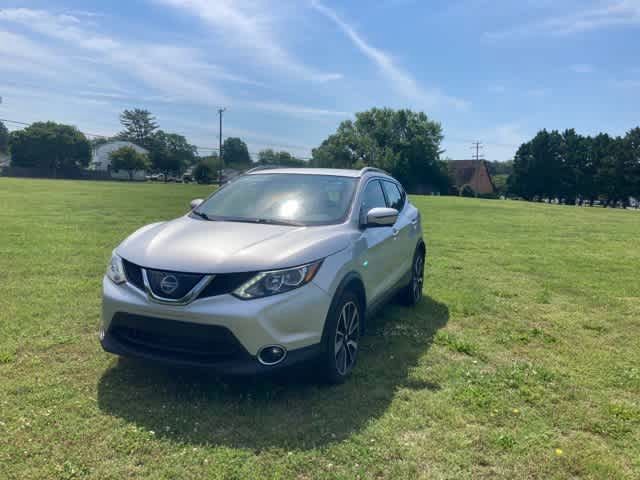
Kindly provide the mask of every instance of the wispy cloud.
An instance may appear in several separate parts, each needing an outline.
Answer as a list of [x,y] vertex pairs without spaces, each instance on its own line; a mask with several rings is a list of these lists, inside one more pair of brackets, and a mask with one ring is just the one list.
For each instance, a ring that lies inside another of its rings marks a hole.
[[549,96],[551,92],[551,90],[546,88],[532,88],[534,89],[530,89],[525,92],[528,96],[536,98],[541,98]]
[[627,89],[640,89],[640,80],[634,79],[627,79],[625,80],[617,80],[613,82],[613,85],[618,88]]
[[311,0],[311,4],[317,11],[336,24],[360,51],[371,60],[397,91],[410,100],[422,106],[432,106],[438,104],[450,105],[458,109],[465,109],[469,107],[469,103],[464,100],[446,95],[436,89],[423,89],[412,76],[397,65],[389,54],[369,44],[352,26],[345,21],[332,9],[317,0]]
[[330,116],[347,117],[351,115],[349,112],[324,109],[278,102],[264,101],[259,101],[257,102],[236,102],[237,105],[266,111],[290,114],[297,116]]
[[343,75],[333,72],[322,72],[303,63],[286,49],[271,26],[270,17],[270,12],[273,8],[273,4],[267,4],[263,1],[257,0],[155,0],[161,3],[170,6],[197,17],[212,27],[215,33],[221,35],[226,43],[234,47],[250,53],[257,62],[273,66],[302,78],[317,82],[325,82],[340,79]]
[[486,37],[493,40],[498,40],[512,37],[547,34],[552,35],[568,35],[608,28],[627,26],[640,26],[640,0],[618,0],[595,4],[590,7],[563,15],[549,17],[541,21],[524,24],[504,30],[484,33]]
[[570,68],[573,72],[583,74],[592,73],[595,71],[595,67],[593,65],[589,64],[575,64],[570,66]]

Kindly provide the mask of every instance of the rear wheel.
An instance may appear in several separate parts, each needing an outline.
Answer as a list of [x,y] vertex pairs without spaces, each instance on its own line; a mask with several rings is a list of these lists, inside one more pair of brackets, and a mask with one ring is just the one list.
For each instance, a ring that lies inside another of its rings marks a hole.
[[330,383],[342,383],[350,374],[356,363],[359,345],[362,320],[362,310],[358,297],[350,291],[343,293],[337,302],[331,308],[327,321],[321,365],[324,379]]
[[420,248],[415,251],[412,267],[410,283],[405,287],[401,294],[403,303],[409,306],[416,305],[422,299],[424,282],[424,271],[425,255],[422,249]]

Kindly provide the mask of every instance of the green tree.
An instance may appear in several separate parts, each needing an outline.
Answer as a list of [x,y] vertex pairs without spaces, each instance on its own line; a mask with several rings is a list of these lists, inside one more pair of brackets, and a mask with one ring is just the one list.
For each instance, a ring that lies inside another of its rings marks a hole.
[[154,132],[149,141],[149,154],[152,165],[154,169],[167,175],[181,173],[186,167],[195,163],[197,148],[189,144],[184,136],[173,133],[167,133],[162,130]]
[[224,140],[222,148],[222,155],[225,167],[235,168],[241,170],[245,169],[251,166],[252,162],[246,143],[239,138],[235,137],[230,137]]
[[8,153],[9,141],[9,132],[4,123],[0,121],[0,153],[4,154]]
[[258,152],[258,163],[261,165],[275,165],[287,167],[303,167],[308,166],[307,162],[296,157],[285,151],[275,151],[272,149],[266,149]]
[[138,152],[132,147],[128,146],[124,146],[110,153],[111,167],[114,171],[124,170],[128,172],[131,181],[136,171],[145,170],[149,167],[149,161],[146,155]]
[[125,109],[120,115],[120,122],[125,129],[117,136],[121,139],[129,141],[150,150],[153,134],[158,129],[158,125],[150,112],[146,110],[137,108],[132,110]]
[[91,146],[85,135],[72,126],[50,122],[36,122],[24,129],[11,132],[9,141],[12,154],[12,164],[16,166],[43,168],[54,170],[66,168],[79,168],[88,166],[91,158]]
[[209,184],[219,177],[219,172],[222,166],[218,154],[214,154],[209,156],[200,158],[193,170],[193,178],[199,183]]
[[425,113],[407,110],[375,109],[357,113],[355,121],[345,121],[341,123],[335,134],[331,135],[317,148],[313,150],[312,165],[320,167],[351,168],[359,168],[369,165],[387,170],[399,180],[411,191],[436,190],[444,192],[448,190],[449,181],[445,165],[440,160],[440,144],[443,138],[440,124],[429,119]]
[[623,147],[625,158],[625,171],[627,187],[627,194],[636,198],[636,199],[640,199],[640,126],[628,131],[623,140]]

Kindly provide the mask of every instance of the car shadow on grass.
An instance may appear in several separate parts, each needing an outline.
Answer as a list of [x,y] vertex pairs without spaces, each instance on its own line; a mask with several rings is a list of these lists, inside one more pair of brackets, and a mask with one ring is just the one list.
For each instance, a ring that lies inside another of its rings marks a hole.
[[435,333],[447,323],[449,314],[447,306],[426,296],[417,307],[409,309],[394,305],[387,306],[371,320],[368,333],[361,342],[358,364],[351,377],[344,385],[324,386],[314,383],[312,369],[269,378],[220,379],[202,370],[188,370],[125,359],[120,359],[102,375],[98,387],[98,405],[102,411],[154,432],[156,436],[196,445],[220,445],[235,448],[245,448],[258,451],[275,447],[290,450],[305,450],[342,440],[364,429],[370,421],[383,415],[399,388],[437,390],[439,386],[425,378],[412,374],[412,370],[431,346]]

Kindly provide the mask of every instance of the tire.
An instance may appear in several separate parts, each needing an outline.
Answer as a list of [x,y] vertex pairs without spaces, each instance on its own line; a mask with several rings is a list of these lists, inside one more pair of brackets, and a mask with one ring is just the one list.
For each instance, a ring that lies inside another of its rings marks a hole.
[[325,329],[323,343],[323,351],[320,362],[322,381],[331,384],[339,384],[344,382],[350,375],[356,363],[359,347],[361,327],[363,323],[363,309],[359,297],[351,291],[347,290],[340,295],[330,308]]
[[409,283],[402,291],[400,296],[402,303],[408,306],[413,306],[419,303],[423,295],[425,253],[421,248],[417,248],[412,262],[411,279]]

